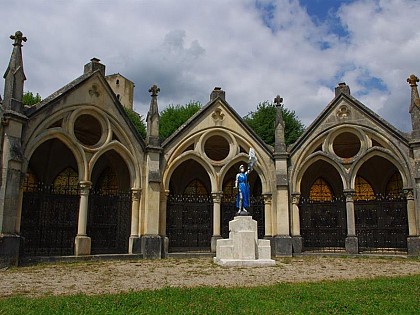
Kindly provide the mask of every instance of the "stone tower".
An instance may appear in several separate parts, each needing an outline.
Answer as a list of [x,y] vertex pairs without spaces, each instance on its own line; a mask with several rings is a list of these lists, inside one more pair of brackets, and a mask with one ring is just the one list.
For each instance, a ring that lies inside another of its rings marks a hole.
[[274,100],[276,107],[275,136],[275,146],[274,154],[276,173],[276,197],[277,211],[276,215],[277,229],[277,234],[274,238],[275,251],[281,255],[285,255],[290,256],[292,253],[292,239],[290,235],[289,220],[288,186],[287,163],[288,155],[285,142],[285,132],[284,122],[282,114],[282,105],[283,99],[278,95]]
[[145,194],[145,210],[144,233],[141,242],[143,257],[152,259],[157,258],[161,258],[162,239],[159,235],[160,198],[160,186],[161,182],[160,163],[160,157],[162,150],[159,138],[159,116],[157,98],[160,89],[154,84],[149,91],[151,94],[151,101],[149,111],[147,115],[146,154],[146,166],[145,173],[146,177]]
[[23,36],[22,32],[18,31],[13,35],[9,37],[14,41],[13,49],[8,67],[4,75],[5,83],[4,94],[4,98],[1,110],[1,127],[0,142],[3,158],[1,162],[0,212],[0,252],[1,262],[10,265],[16,265],[18,261],[20,243],[21,239],[19,235],[20,225],[20,213],[22,196],[20,190],[23,177],[22,171],[23,155],[21,143],[23,127],[28,118],[23,114],[23,100],[24,82],[26,79],[23,68],[22,49],[22,42],[26,42],[26,37]]

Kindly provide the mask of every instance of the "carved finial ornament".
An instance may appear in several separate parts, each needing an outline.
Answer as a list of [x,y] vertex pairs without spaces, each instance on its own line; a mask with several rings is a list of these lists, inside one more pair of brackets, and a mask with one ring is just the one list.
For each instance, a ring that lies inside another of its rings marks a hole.
[[152,97],[153,97],[157,96],[160,91],[160,87],[159,89],[155,83],[149,90],[149,94],[150,92]]
[[276,106],[281,106],[282,101],[283,103],[283,99],[284,98],[280,97],[280,95],[277,95],[274,99],[274,104],[275,102]]
[[27,38],[22,35],[24,34],[20,31],[16,31],[15,35],[11,35],[10,38],[10,39],[14,40],[14,42],[13,46],[22,46],[22,41],[26,42],[27,40]]
[[417,86],[417,82],[419,82],[419,78],[413,74],[408,78],[407,77],[407,81],[411,87],[415,87]]

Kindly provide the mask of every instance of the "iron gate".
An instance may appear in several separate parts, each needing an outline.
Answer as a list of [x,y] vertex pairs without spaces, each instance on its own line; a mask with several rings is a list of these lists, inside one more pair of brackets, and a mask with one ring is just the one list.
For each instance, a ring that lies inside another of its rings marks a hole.
[[131,196],[130,192],[108,193],[102,190],[101,192],[92,191],[89,195],[89,203],[88,220],[87,233],[91,240],[91,254],[108,254],[127,253],[130,234],[131,212]]
[[304,250],[331,251],[343,251],[345,247],[345,240],[347,232],[345,200],[342,198],[335,198],[331,201],[319,202],[301,198],[299,207],[300,213],[300,229],[303,240],[303,244]]
[[[224,238],[229,238],[229,221],[232,221],[238,210],[236,207],[236,196],[223,196],[222,200],[221,209],[221,236]],[[251,204],[248,210],[253,219],[257,221],[257,230],[258,238],[261,239],[265,236],[264,211],[264,200],[262,196],[251,196],[250,201]]]
[[42,256],[65,255],[72,255],[74,252],[74,239],[77,232],[77,227],[79,203],[79,197],[77,189],[66,189],[49,186],[45,186],[42,184],[37,184],[30,187],[26,187],[23,196],[20,234],[24,239],[21,251],[22,256]]
[[407,249],[408,226],[407,209],[407,205],[406,200],[403,196],[399,197],[389,197],[377,196],[375,200],[363,201],[355,201],[356,234],[359,242],[359,250],[363,252],[371,251],[378,252],[395,252]]
[[203,195],[169,195],[167,202],[167,235],[169,239],[169,250],[173,251],[192,250],[210,250],[212,232],[213,210],[213,202],[211,196]]

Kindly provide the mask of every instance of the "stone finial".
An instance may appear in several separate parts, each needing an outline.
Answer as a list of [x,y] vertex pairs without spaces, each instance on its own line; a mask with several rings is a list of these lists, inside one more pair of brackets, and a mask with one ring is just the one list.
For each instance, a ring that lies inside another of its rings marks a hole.
[[341,93],[343,93],[349,95],[350,95],[350,87],[344,82],[342,82],[338,84],[338,85],[335,89],[335,96],[337,96]]
[[419,78],[413,74],[412,73],[409,77],[408,79],[407,77],[407,82],[409,83],[410,87],[415,87],[417,86],[417,82],[419,82]]
[[160,87],[159,89],[155,83],[149,90],[149,93],[151,93],[151,96],[154,97],[158,96],[159,91],[160,93]]
[[215,99],[219,97],[220,98],[223,100],[225,100],[225,91],[223,91],[221,87],[215,87],[211,93],[210,96],[210,101],[214,101]]
[[26,42],[27,40],[27,38],[22,35],[24,34],[20,31],[16,31],[15,34],[10,36],[10,39],[14,40],[14,42],[13,46],[22,46],[22,41]]
[[281,97],[279,96],[281,95],[277,95],[274,99],[274,103],[276,104],[276,107],[283,105],[281,103],[283,102],[283,98]]
[[275,130],[275,146],[274,144],[275,153],[279,154],[282,153],[286,152],[285,135],[285,124],[283,119],[282,106],[283,98],[278,95],[274,98],[274,102],[276,106]]

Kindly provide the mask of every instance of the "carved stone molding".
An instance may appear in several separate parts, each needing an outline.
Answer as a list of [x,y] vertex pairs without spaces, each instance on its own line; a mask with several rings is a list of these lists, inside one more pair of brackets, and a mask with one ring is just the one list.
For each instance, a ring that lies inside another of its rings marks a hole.
[[336,114],[339,119],[345,119],[350,117],[351,112],[347,105],[343,105],[339,107]]

